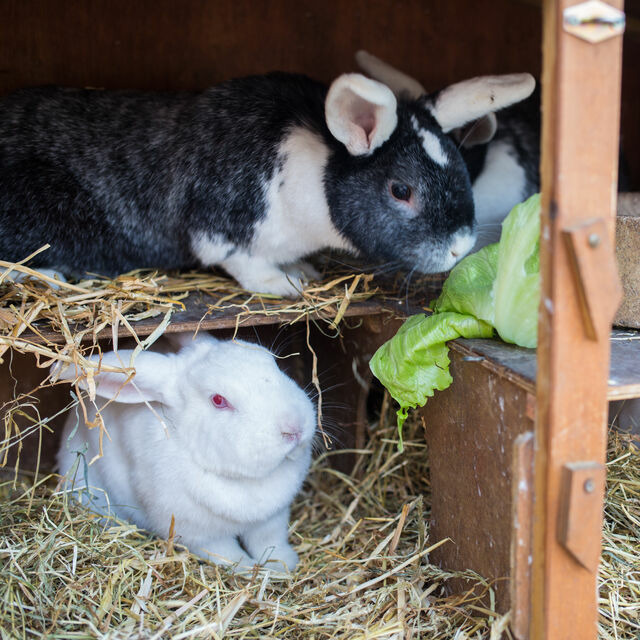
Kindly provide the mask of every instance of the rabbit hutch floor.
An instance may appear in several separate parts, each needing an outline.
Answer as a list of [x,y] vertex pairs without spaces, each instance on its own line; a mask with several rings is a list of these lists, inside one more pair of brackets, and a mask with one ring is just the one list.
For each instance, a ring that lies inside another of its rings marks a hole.
[[[416,414],[405,426],[405,452],[398,453],[393,411],[384,399],[379,423],[370,424],[367,447],[357,453],[356,467],[350,475],[339,472],[328,462],[332,454],[319,453],[303,490],[293,505],[290,536],[301,558],[299,568],[289,577],[257,572],[248,580],[199,561],[173,540],[155,540],[126,522],[104,527],[96,517],[56,490],[56,477],[42,478],[35,487],[29,477],[0,484],[0,635],[4,638],[234,638],[427,638],[431,639],[510,638],[508,614],[502,617],[493,611],[493,585],[471,572],[453,574],[428,563],[430,550],[451,540],[432,540],[429,535],[429,487],[423,427]],[[640,628],[640,456],[628,441],[615,434],[610,439],[603,556],[599,574],[599,638],[636,639]],[[453,576],[466,579],[468,590],[458,595],[447,595],[446,580]]]
[[[429,534],[430,492],[423,424],[416,415],[405,424],[405,452],[398,453],[395,414],[386,395],[372,409],[364,445],[355,452],[326,451],[319,437],[316,459],[305,487],[293,506],[290,533],[302,562],[290,577],[257,571],[249,580],[200,561],[181,547],[179,539],[160,541],[124,522],[108,527],[57,489],[57,477],[23,473],[13,453],[30,433],[37,435],[50,428],[27,391],[10,399],[0,451],[0,589],[0,638],[122,638],[428,638],[433,639],[510,638],[509,616],[496,613],[494,585],[473,572],[449,573],[429,563],[431,550],[454,541],[432,539]],[[212,316],[232,333],[249,320],[256,325],[277,313],[280,324],[299,322],[308,334],[311,321],[331,335],[353,315],[365,315],[384,299],[386,305],[423,308],[437,291],[438,282],[427,279],[412,283],[397,280],[388,287],[367,273],[331,269],[296,302],[245,293],[226,278],[213,274],[162,274],[138,271],[112,280],[101,278],[49,287],[38,274],[14,285],[0,272],[0,357],[7,361],[15,352],[34,355],[44,378],[52,361],[73,362],[86,371],[88,357],[103,339],[128,336],[146,348],[160,333],[198,324],[205,329]],[[611,435],[603,556],[600,572],[600,638],[632,639],[640,632],[640,455],[621,435]],[[462,594],[450,595],[445,584],[452,577],[462,578],[469,586]],[[350,456],[355,465],[351,474],[339,471],[338,457]],[[405,296],[387,296],[384,291],[404,291]],[[28,273],[27,266],[0,264]]]

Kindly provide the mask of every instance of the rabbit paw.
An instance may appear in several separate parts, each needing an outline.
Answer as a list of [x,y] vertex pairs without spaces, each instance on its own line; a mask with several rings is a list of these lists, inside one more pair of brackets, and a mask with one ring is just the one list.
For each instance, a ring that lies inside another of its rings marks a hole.
[[239,574],[247,574],[252,572],[256,561],[244,551],[235,538],[226,538],[213,540],[194,551],[201,557],[206,560],[226,567]]
[[265,568],[272,569],[279,571],[293,571],[299,562],[299,556],[291,546],[285,545],[265,548],[264,558],[261,560]]
[[300,297],[303,287],[303,283],[300,278],[282,271],[278,270],[279,272],[258,282],[252,283],[252,286],[247,286],[246,283],[241,283],[244,287],[256,292],[261,293],[276,295],[289,298],[296,298]]
[[283,270],[290,276],[292,280],[295,279],[306,283],[310,281],[318,280],[321,278],[321,274],[317,271],[313,265],[304,261],[300,261],[283,266]]
[[7,280],[17,283],[21,282],[30,277],[33,279],[41,282],[55,290],[61,289],[59,288],[61,287],[50,280],[45,280],[37,276],[43,275],[55,280],[65,283],[68,281],[61,272],[51,269],[42,268],[37,270],[36,275],[31,276],[31,275],[16,270],[9,272],[6,276]]
[[297,275],[289,275],[277,266],[258,257],[236,253],[222,264],[225,270],[236,279],[243,288],[260,293],[276,295],[294,298],[299,297],[302,290],[302,284],[299,270]]

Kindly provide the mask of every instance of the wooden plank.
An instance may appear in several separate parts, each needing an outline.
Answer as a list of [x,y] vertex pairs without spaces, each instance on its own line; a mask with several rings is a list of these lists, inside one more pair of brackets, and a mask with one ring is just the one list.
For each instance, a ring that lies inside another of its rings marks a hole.
[[[283,325],[304,317],[297,313],[282,312],[282,305],[277,303],[265,304],[253,303],[242,309],[238,306],[210,310],[210,305],[214,305],[217,299],[215,295],[205,295],[197,292],[191,294],[184,300],[185,310],[175,312],[167,329],[167,333],[200,330],[222,330],[267,325]],[[475,360],[534,394],[537,369],[535,350],[522,348],[493,339],[461,340],[450,342],[450,347],[468,358]],[[640,331],[614,329],[610,336],[612,353],[608,395],[609,399],[622,399],[640,397]],[[442,280],[437,276],[425,277],[420,299],[400,300],[383,296],[377,296],[365,301],[351,303],[345,312],[345,318],[365,318],[379,316],[400,318],[423,311],[423,304],[439,294]],[[61,344],[65,340],[60,333],[44,324],[38,323],[39,336],[27,330],[22,337],[26,340],[39,344],[48,341]],[[163,319],[161,315],[130,323],[139,337],[148,336]],[[109,340],[113,335],[110,325],[97,334],[97,338]],[[329,311],[311,312],[311,320],[331,316]],[[118,331],[119,337],[124,338],[131,336],[128,329],[121,324]],[[381,289],[390,290],[391,284],[381,281]],[[92,336],[87,334],[85,341],[90,340]]]
[[[431,504],[431,522],[430,535],[435,540],[450,538],[451,542],[441,546],[431,554],[431,560],[448,569],[459,570],[472,569],[493,582],[498,611],[507,611],[510,605],[511,545],[513,529],[512,490],[514,467],[514,443],[520,434],[532,429],[533,424],[527,414],[528,392],[501,374],[473,361],[466,360],[463,354],[452,349],[450,354],[453,383],[448,389],[429,399],[422,411],[430,460]],[[454,581],[450,586],[458,592],[470,588],[466,582]]]
[[[527,391],[534,393],[537,373],[537,359],[535,350],[522,348],[492,339],[477,339],[469,340],[461,339],[450,343],[451,348],[468,358],[479,362],[484,366],[502,375]],[[609,337],[611,353],[607,394],[607,400],[626,399],[640,397],[640,331],[613,329]]]
[[619,272],[624,292],[624,298],[616,314],[615,323],[620,326],[640,328],[640,193],[619,194],[618,203],[618,214],[616,220],[616,253]]
[[510,581],[511,629],[517,640],[526,640],[529,633],[531,584],[531,550],[533,519],[533,493],[534,435],[532,431],[527,431],[515,439],[513,452],[512,497],[511,575]]
[[[538,357],[534,528],[531,638],[548,640],[596,638],[596,572],[585,569],[557,540],[563,465],[585,461],[604,464],[606,445],[607,389],[610,343],[607,339],[590,340],[581,329],[582,318],[569,258],[561,237],[562,230],[593,218],[604,216],[610,241],[613,247],[617,173],[621,52],[622,38],[618,37],[592,45],[562,31],[562,10],[573,3],[568,0],[546,0],[544,7],[543,77],[542,204],[541,250],[542,295],[540,314]],[[604,495],[599,491],[596,507],[600,514],[596,521],[601,527],[601,512]],[[588,534],[599,540],[601,531],[592,521]],[[611,0],[610,5],[622,7],[621,0]]]
[[[265,325],[288,324],[297,319],[304,319],[305,315],[299,312],[286,312],[282,310],[282,305],[253,303],[243,308],[236,306],[211,310],[209,306],[216,304],[216,297],[204,299],[201,294],[195,292],[182,301],[185,305],[185,310],[176,310],[166,331],[170,333],[175,332],[194,331],[198,328],[205,330],[229,329]],[[361,317],[383,313],[392,313],[400,305],[385,304],[382,298],[351,303],[344,314],[344,318]],[[40,337],[29,331],[24,331],[23,338],[38,344],[47,341],[63,343],[65,338],[59,332],[44,325],[38,325]],[[147,336],[157,327],[164,316],[161,315],[130,323],[139,337]],[[97,339],[107,339],[112,337],[112,330],[109,326],[97,333]],[[310,318],[314,320],[323,317],[330,317],[330,311],[310,311]],[[121,324],[118,331],[119,337],[128,337],[132,334]],[[93,335],[89,334],[84,337],[85,341],[91,340]],[[71,326],[72,333],[76,327]]]

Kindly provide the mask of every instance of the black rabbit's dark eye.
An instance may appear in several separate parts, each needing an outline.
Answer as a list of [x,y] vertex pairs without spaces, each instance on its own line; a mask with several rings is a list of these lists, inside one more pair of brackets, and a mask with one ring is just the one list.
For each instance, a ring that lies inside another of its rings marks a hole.
[[405,201],[409,201],[411,197],[412,192],[411,187],[403,183],[399,182],[391,182],[391,193],[394,198],[398,200]]

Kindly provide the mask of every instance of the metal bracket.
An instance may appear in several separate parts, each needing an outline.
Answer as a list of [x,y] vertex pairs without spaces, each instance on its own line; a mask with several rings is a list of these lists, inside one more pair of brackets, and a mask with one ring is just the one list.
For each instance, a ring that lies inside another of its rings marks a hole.
[[562,469],[560,512],[558,519],[558,540],[580,565],[592,572],[597,571],[599,561],[606,473],[605,465],[595,462],[577,462],[564,465]]
[[563,27],[566,32],[591,43],[597,43],[624,33],[625,27],[625,13],[599,0],[591,0],[566,8],[563,13]]
[[608,339],[613,319],[622,298],[622,289],[618,275],[615,254],[604,219],[598,218],[561,230],[570,259],[586,334],[592,340]]

